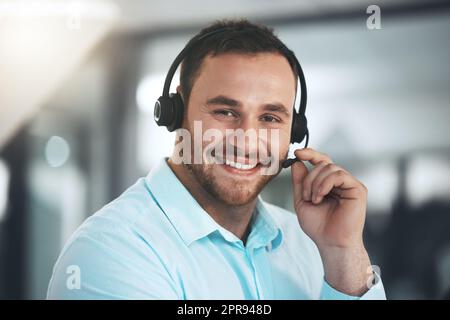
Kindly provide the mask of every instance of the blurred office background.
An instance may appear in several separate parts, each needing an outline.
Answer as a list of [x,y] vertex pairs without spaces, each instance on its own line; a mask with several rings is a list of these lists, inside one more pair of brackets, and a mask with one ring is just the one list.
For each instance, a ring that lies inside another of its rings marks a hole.
[[[218,18],[244,17],[273,26],[279,35],[296,53],[304,68],[308,87],[308,114],[312,147],[331,155],[336,162],[349,170],[369,187],[369,199],[365,238],[373,263],[380,266],[388,297],[392,299],[437,299],[449,297],[450,279],[450,73],[450,1],[292,0],[210,1],[206,0],[130,1],[8,1],[0,0],[0,299],[44,299],[53,265],[65,241],[83,220],[120,194],[139,177],[145,175],[159,157],[170,153],[174,135],[154,125],[152,116],[154,101],[160,94],[167,69],[187,40],[206,24]],[[291,209],[290,175],[285,171],[264,190],[264,199]],[[381,29],[368,30],[366,8],[375,3],[381,8]]]

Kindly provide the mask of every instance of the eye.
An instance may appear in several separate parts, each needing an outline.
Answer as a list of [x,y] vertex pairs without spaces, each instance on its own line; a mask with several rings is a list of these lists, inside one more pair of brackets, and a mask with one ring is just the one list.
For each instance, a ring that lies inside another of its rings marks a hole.
[[237,115],[232,111],[224,109],[218,109],[220,110],[215,110],[212,112],[216,115],[222,116],[225,117],[236,117]]
[[279,118],[272,115],[262,115],[260,119],[265,122],[276,122],[278,123],[282,121]]

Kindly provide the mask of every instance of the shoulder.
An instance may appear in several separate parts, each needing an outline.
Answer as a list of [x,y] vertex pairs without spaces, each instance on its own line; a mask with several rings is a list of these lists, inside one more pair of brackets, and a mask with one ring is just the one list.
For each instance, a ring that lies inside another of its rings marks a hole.
[[[49,286],[48,298],[109,298],[113,299],[122,298],[132,298],[152,297],[147,289],[155,287],[152,283],[160,283],[163,291],[165,282],[167,288],[172,287],[172,280],[164,260],[159,254],[164,250],[159,250],[155,244],[162,243],[154,239],[162,239],[172,232],[171,227],[145,187],[145,183],[140,179],[120,196],[87,219],[75,232],[66,243],[57,260]],[[73,270],[80,272],[80,290],[68,290],[67,283]]]
[[145,243],[147,246],[153,243],[152,239],[158,239],[163,234],[171,233],[172,227],[146,187],[144,180],[141,178],[133,185],[125,191],[117,198],[86,219],[78,229],[73,234],[66,243],[62,251],[63,254],[70,250],[75,243],[86,241],[91,244],[99,241],[105,246],[119,246],[119,248],[114,247],[115,250],[119,249],[122,245],[126,244],[126,249],[128,254],[132,253],[132,247],[138,247]]

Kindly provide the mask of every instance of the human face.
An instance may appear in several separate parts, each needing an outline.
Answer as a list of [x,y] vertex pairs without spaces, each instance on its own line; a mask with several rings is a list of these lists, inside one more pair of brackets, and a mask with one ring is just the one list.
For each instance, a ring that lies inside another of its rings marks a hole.
[[[242,151],[235,140],[231,141],[235,148],[232,153],[217,155],[236,164],[185,164],[202,187],[216,199],[229,205],[244,205],[254,200],[263,188],[280,170],[271,175],[261,174],[262,163],[261,154],[271,155],[272,161],[281,162],[286,157],[289,146],[296,84],[296,78],[286,58],[278,53],[264,53],[252,55],[230,53],[216,56],[208,56],[204,59],[198,76],[193,85],[182,127],[191,132],[193,138],[194,121],[201,121],[203,131],[210,129],[220,130],[225,140],[230,129],[255,130],[258,139],[249,139]],[[260,129],[265,129],[269,132],[278,131],[277,148],[273,148],[271,139],[262,139],[259,135]],[[240,165],[257,164],[253,169]],[[202,142],[204,148],[209,142]]]

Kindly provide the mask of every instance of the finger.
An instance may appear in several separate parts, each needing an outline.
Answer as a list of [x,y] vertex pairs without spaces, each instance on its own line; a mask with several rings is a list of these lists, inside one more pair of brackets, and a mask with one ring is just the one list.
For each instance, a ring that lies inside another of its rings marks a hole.
[[357,199],[364,192],[366,192],[366,188],[357,180],[352,176],[343,170],[338,170],[331,173],[323,179],[322,183],[319,185],[317,193],[318,198],[315,203],[320,203],[324,196],[328,194],[335,188],[337,192],[341,198],[352,199]]
[[311,184],[311,200],[315,203],[317,198],[319,186],[320,186],[325,178],[332,173],[336,171],[341,170],[346,171],[334,163],[328,163],[322,169],[314,178],[314,179]]
[[303,186],[302,194],[303,200],[307,201],[311,201],[312,191],[312,184],[315,179],[317,175],[319,175],[321,171],[324,167],[328,165],[329,164],[325,162],[321,162],[311,170],[303,180],[302,188]]
[[302,184],[304,177],[308,174],[308,170],[302,161],[296,161],[291,167],[291,174],[293,187],[294,195],[294,204],[295,204],[302,200]]
[[329,163],[332,162],[331,158],[326,155],[315,150],[310,148],[305,148],[303,149],[299,149],[294,152],[294,153],[297,158],[301,160],[310,162],[311,164],[316,165],[321,162],[325,162]]

